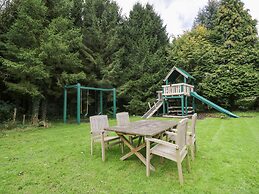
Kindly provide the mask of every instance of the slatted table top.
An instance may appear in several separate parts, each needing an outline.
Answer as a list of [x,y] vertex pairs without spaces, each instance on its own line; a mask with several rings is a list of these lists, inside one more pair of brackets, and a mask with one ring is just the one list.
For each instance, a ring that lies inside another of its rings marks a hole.
[[131,135],[148,136],[154,136],[163,132],[167,130],[176,126],[178,122],[174,121],[170,121],[152,120],[139,120],[141,121],[132,122],[128,125],[122,126],[113,126],[105,129],[105,130],[114,132],[119,133]]

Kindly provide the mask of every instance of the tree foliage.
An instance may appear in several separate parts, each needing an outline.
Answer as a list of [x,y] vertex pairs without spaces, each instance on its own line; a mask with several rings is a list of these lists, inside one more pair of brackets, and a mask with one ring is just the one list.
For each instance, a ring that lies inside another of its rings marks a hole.
[[[69,14],[65,14],[64,5],[58,13],[59,8],[54,6],[50,8],[56,9],[55,14],[51,12],[43,1],[37,0],[25,0],[20,2],[17,12],[17,18],[4,35],[3,43],[5,50],[3,50],[1,60],[2,64],[2,70],[7,76],[4,82],[8,90],[22,95],[31,98],[33,103],[32,108],[34,113],[32,115],[38,115],[38,107],[41,99],[54,95],[57,97],[61,95],[60,90],[64,84],[76,82],[85,78],[85,73],[79,69],[82,65],[79,56],[79,48],[81,47],[82,37],[79,30],[74,28],[72,20],[69,19]],[[57,1],[54,2],[60,6]]]
[[195,19],[194,22],[193,26],[196,27],[199,25],[203,25],[204,26],[208,29],[213,29],[214,25],[215,26],[214,22],[220,3],[218,0],[208,0],[208,4],[203,8],[199,10],[198,14]]
[[[42,36],[42,41],[40,49],[40,57],[44,64],[45,68],[48,73],[50,77],[47,79],[45,81],[47,88],[51,88],[51,92],[57,90],[67,84],[72,84],[85,79],[85,73],[81,70],[82,64],[79,58],[79,50],[82,46],[82,37],[79,30],[74,28],[72,21],[66,18],[58,17],[53,19],[44,32]],[[55,93],[56,97],[59,94]]]
[[[235,108],[251,108],[250,104],[253,104],[258,96],[259,81],[258,72],[255,65],[258,64],[258,40],[256,28],[256,21],[252,19],[248,11],[244,9],[244,4],[239,0],[222,0],[219,5],[216,12],[213,17],[209,18],[209,23],[214,24],[213,28],[207,28],[203,27],[205,23],[199,21],[203,26],[198,26],[193,29],[174,41],[169,52],[170,55],[169,60],[176,65],[178,64],[182,67],[190,71],[197,78],[198,86],[198,91],[214,101],[226,107]],[[204,8],[205,11],[213,3],[209,0],[209,5]],[[246,103],[249,107],[241,103],[246,102],[251,100],[251,103]]]
[[[47,109],[52,109],[48,112],[57,115],[61,114],[63,88],[64,84],[74,84],[79,82],[83,85],[112,88],[116,86],[118,93],[118,101],[119,111],[127,110],[132,114],[143,114],[148,107],[147,103],[155,100],[157,90],[161,90],[162,79],[174,65],[181,67],[193,75],[196,79],[196,90],[218,104],[233,109],[239,108],[248,109],[258,106],[259,86],[259,45],[256,27],[257,21],[253,19],[240,0],[209,0],[207,5],[200,10],[194,22],[193,28],[182,35],[174,38],[170,45],[166,27],[160,17],[149,4],[143,5],[139,3],[135,4],[128,17],[122,16],[119,6],[112,0],[5,0],[0,6],[0,71],[1,103],[7,105],[4,111],[14,106],[28,114],[45,119],[47,114]],[[91,93],[89,99],[91,109],[98,109],[97,104],[93,106],[93,102],[99,97]],[[73,99],[68,104],[72,107]],[[109,106],[109,101],[105,106]]]
[[257,21],[253,19],[249,13],[244,7],[244,3],[239,0],[222,0],[219,8],[217,12],[214,20],[215,24],[215,32],[219,38],[219,43],[227,47],[240,46],[238,45],[247,47],[250,46],[254,46],[258,40],[257,35],[256,25]]
[[120,87],[120,91],[119,96],[125,98],[130,104],[126,107],[132,112],[142,114],[147,107],[146,101],[147,101],[153,98],[156,90],[160,89],[162,82],[161,76],[165,76],[165,73],[168,69],[166,65],[165,54],[165,50],[168,45],[168,39],[165,27],[162,22],[161,18],[156,14],[152,6],[148,4],[144,6],[138,3],[134,5],[133,9],[130,13],[128,20],[124,24],[123,36],[124,40],[124,54],[122,55],[121,66],[122,71],[120,75],[122,84]]
[[7,51],[5,54],[6,57],[2,60],[3,66],[4,71],[10,76],[10,79],[5,80],[5,84],[6,84],[9,90],[23,94],[27,94],[32,97],[41,97],[42,95],[40,87],[38,85],[39,81],[44,79],[48,79],[49,75],[45,70],[42,62],[39,58],[39,49],[42,32],[44,28],[43,24],[45,19],[46,7],[40,1],[30,0],[24,0],[21,4],[18,10],[17,18],[6,34],[6,38],[7,40],[5,44]]
[[82,52],[86,66],[86,71],[88,72],[89,76],[93,76],[93,79],[91,80],[92,84],[102,86],[116,86],[116,74],[115,69],[119,64],[117,56],[120,55],[121,49],[120,29],[121,29],[122,18],[119,12],[119,8],[115,2],[103,0],[87,0],[84,5],[82,15],[84,19],[82,23],[83,43],[84,47]]

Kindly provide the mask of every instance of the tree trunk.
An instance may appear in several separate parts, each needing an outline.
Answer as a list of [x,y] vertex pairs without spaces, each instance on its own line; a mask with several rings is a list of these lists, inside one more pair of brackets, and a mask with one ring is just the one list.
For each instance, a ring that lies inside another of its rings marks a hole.
[[42,109],[41,108],[42,113],[41,111],[42,115],[42,118],[41,119],[45,122],[46,122],[47,114],[47,108],[48,102],[46,97],[45,99],[43,99],[41,107]]
[[40,98],[38,97],[34,97],[32,100],[32,123],[33,125],[37,125],[38,123],[39,108],[40,102]]

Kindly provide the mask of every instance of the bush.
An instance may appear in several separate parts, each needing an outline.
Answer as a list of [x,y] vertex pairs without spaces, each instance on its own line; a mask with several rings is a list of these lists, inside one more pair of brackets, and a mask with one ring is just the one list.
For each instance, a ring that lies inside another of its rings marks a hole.
[[254,97],[247,97],[245,98],[239,99],[236,103],[239,108],[243,110],[246,110],[251,109],[255,106],[256,100],[258,98]]
[[8,130],[15,129],[17,127],[17,123],[11,120],[7,120],[9,121],[5,121],[3,124],[3,128],[4,130]]
[[2,101],[0,101],[0,121],[6,121],[10,119],[11,118],[12,118],[13,111],[14,107],[14,105],[10,103]]
[[147,104],[146,102],[143,102],[139,100],[135,99],[134,99],[130,101],[128,106],[124,106],[129,110],[129,112],[139,115],[143,115],[144,114],[146,110],[148,105]]

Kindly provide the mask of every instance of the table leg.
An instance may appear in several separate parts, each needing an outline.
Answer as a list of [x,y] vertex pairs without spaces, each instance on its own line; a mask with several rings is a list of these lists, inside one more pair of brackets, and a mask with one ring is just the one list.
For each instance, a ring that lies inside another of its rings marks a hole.
[[134,154],[135,154],[140,150],[146,146],[147,145],[143,144],[138,147],[131,149],[130,147],[131,151],[119,159],[123,160],[127,159],[129,157]]
[[138,144],[136,145],[140,146],[142,138],[141,135],[138,140]]
[[[119,159],[123,160],[127,159],[129,157],[134,154],[146,165],[146,158],[139,152],[138,151],[144,148],[145,146],[146,148],[146,143],[144,143],[137,147],[134,147],[123,135],[119,134],[117,135],[120,136],[121,139],[124,143],[126,145],[130,148],[131,151]],[[154,171],[155,171],[155,168],[151,165],[150,164],[150,169]]]

